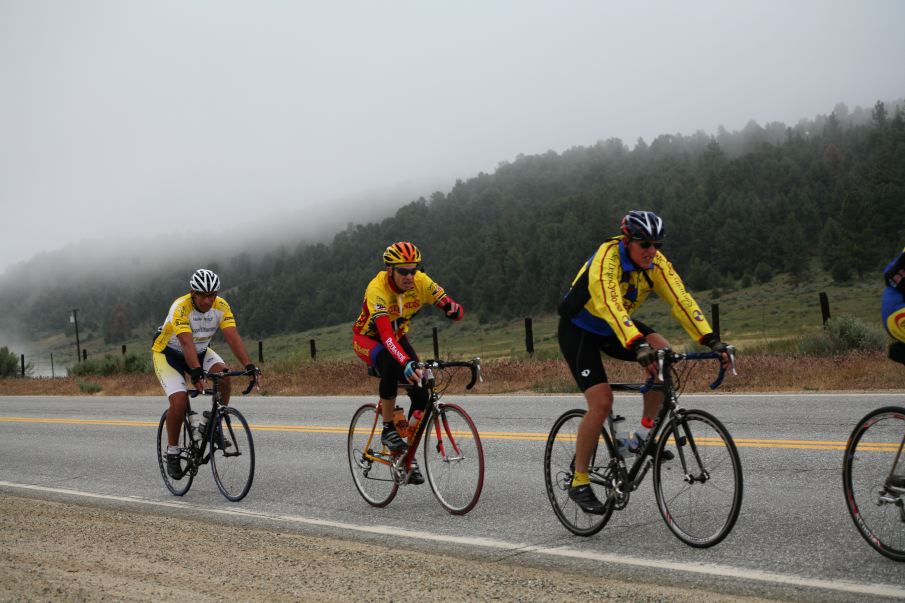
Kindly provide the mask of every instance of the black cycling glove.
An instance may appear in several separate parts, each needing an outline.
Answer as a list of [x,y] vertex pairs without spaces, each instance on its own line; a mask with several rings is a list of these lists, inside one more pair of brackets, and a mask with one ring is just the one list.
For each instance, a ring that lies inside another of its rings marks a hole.
[[204,370],[200,367],[190,368],[189,372],[191,379],[192,383],[196,384],[204,378]]
[[631,346],[632,351],[636,354],[636,359],[642,367],[646,368],[651,365],[657,363],[657,356],[656,352],[647,342],[640,338],[639,337]]

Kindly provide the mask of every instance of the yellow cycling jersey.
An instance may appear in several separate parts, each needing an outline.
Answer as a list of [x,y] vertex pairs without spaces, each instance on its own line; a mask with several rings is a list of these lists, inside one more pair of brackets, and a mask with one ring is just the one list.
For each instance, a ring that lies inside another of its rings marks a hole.
[[686,290],[684,284],[672,265],[660,251],[656,253],[651,268],[645,270],[637,267],[630,259],[621,238],[605,241],[579,271],[572,283],[573,288],[582,280],[583,273],[588,272],[587,284],[590,297],[583,307],[571,320],[576,326],[601,335],[616,335],[623,346],[628,348],[634,340],[642,335],[630,317],[653,291],[670,306],[673,315],[692,338],[698,342],[713,331],[696,302]]
[[354,333],[372,337],[379,337],[374,320],[381,316],[387,316],[392,323],[397,339],[406,333],[412,318],[424,305],[434,304],[445,296],[445,290],[422,271],[417,272],[414,277],[414,286],[411,291],[397,292],[391,282],[391,278],[387,271],[381,271],[371,280],[366,289],[361,312],[353,327]]
[[223,329],[236,326],[236,321],[229,305],[223,298],[217,296],[209,312],[202,313],[195,309],[191,299],[191,294],[187,294],[174,301],[164,322],[161,331],[154,341],[152,351],[161,352],[168,347],[182,353],[182,348],[177,337],[179,333],[192,333],[196,350],[199,354],[206,350],[217,329]]

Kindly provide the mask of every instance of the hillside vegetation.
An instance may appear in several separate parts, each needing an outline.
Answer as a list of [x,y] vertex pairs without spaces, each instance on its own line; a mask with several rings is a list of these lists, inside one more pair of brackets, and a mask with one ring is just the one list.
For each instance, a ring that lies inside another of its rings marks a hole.
[[[350,225],[329,244],[303,245],[261,253],[251,250],[229,258],[194,257],[155,273],[90,274],[61,262],[57,274],[30,274],[26,267],[6,275],[0,291],[0,333],[14,334],[45,349],[73,347],[69,314],[77,307],[84,339],[115,349],[122,343],[143,347],[171,301],[184,290],[191,269],[203,265],[219,271],[246,340],[268,340],[268,349],[289,348],[304,357],[310,337],[320,338],[319,354],[331,355],[328,333],[336,332],[336,350],[348,349],[348,328],[360,309],[363,287],[381,267],[380,253],[389,242],[408,238],[423,248],[426,270],[466,307],[468,319],[455,336],[457,345],[490,355],[519,354],[524,347],[523,317],[535,316],[539,354],[554,345],[552,312],[579,266],[606,237],[616,233],[620,217],[630,208],[657,210],[667,221],[667,238],[664,250],[707,312],[710,303],[721,302],[725,338],[752,344],[821,325],[816,291],[829,290],[832,307],[875,321],[880,268],[902,246],[905,227],[905,118],[901,104],[889,108],[879,101],[872,110],[849,113],[842,105],[832,114],[790,127],[776,123],[762,127],[752,121],[742,132],[659,137],[647,145],[642,139],[632,149],[616,138],[562,152],[520,157],[490,173],[457,183],[451,190],[413,201],[379,223]],[[420,349],[429,349],[430,326],[443,322],[433,316],[423,320]],[[668,316],[653,321],[672,337],[684,337],[668,331]],[[515,332],[504,342],[496,341],[496,331]]]

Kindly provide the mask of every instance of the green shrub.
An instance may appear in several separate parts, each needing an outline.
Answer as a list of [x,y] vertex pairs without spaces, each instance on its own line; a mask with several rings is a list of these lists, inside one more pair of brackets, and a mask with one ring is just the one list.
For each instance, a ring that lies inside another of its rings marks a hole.
[[17,356],[13,353],[5,346],[0,347],[0,377],[13,377],[20,374],[19,360]]
[[826,327],[822,332],[809,335],[802,338],[798,344],[798,352],[807,355],[824,356],[858,350],[867,351],[879,351],[885,349],[887,338],[883,330],[878,326],[870,325],[855,317],[848,315],[841,315],[827,321]]
[[92,394],[100,392],[102,390],[102,386],[100,384],[92,382],[87,382],[79,380],[77,383],[79,388],[82,393]]
[[149,360],[134,354],[129,354],[125,356],[116,356],[112,354],[107,354],[101,359],[90,359],[77,364],[69,369],[69,374],[74,376],[93,375],[99,375],[108,376],[116,374],[148,373],[152,371]]

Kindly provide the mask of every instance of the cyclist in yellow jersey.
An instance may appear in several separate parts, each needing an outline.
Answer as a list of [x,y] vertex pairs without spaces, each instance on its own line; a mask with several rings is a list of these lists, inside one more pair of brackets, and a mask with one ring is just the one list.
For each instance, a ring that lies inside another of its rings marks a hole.
[[[890,359],[905,364],[905,248],[884,270],[885,287],[882,295],[881,308],[882,319],[885,329],[894,340],[889,344],[888,355]],[[890,476],[889,485],[905,491],[905,475],[898,474]]]
[[[411,401],[408,417],[415,411],[423,411],[428,401],[427,391],[419,386],[422,371],[415,366],[418,358],[406,335],[414,315],[427,305],[433,305],[444,311],[447,317],[453,320],[462,320],[463,308],[447,294],[442,287],[421,270],[421,253],[415,245],[409,242],[398,242],[388,246],[383,255],[386,270],[379,272],[366,287],[361,313],[353,326],[353,350],[368,366],[373,368],[380,378],[379,396],[384,424],[381,440],[392,452],[405,452],[407,445],[398,432],[392,419],[399,383],[405,381],[414,384],[408,391]],[[423,478],[413,459],[409,483],[423,483]]]
[[[653,291],[672,308],[672,314],[694,340],[721,354],[723,364],[728,367],[730,346],[719,340],[671,264],[660,251],[664,236],[663,220],[653,212],[633,210],[624,217],[621,224],[621,234],[605,241],[580,269],[558,310],[561,317],[558,330],[559,345],[573,376],[586,399],[588,411],[579,425],[576,444],[575,471],[569,495],[585,512],[600,514],[606,509],[592,491],[588,474],[589,461],[604,421],[611,413],[614,393],[608,384],[600,352],[621,360],[639,362],[647,375],[657,378],[656,349],[666,349],[670,344],[664,337],[631,316]],[[663,392],[651,391],[645,394],[642,424],[637,432],[642,435],[647,433],[659,411],[663,400]]]
[[[260,372],[251,361],[238,332],[234,316],[226,300],[218,296],[221,281],[215,273],[206,269],[197,269],[190,279],[190,292],[174,301],[152,344],[152,356],[155,372],[169,400],[167,419],[168,447],[167,452],[167,470],[171,477],[178,479],[182,477],[177,444],[185,415],[188,396],[185,379],[187,373],[196,388],[203,390],[206,386],[205,373],[229,370],[223,359],[208,345],[218,328],[223,332],[224,338],[238,360],[249,370],[254,371],[257,387],[262,384]],[[229,377],[221,380],[224,404],[228,404],[231,392]]]

